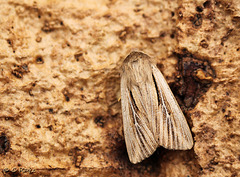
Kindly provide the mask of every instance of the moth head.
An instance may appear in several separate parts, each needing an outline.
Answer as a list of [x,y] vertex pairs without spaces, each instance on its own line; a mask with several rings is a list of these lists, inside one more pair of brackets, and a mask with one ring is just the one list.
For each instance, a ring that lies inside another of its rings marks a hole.
[[123,63],[122,68],[122,74],[126,75],[127,80],[129,87],[131,84],[135,85],[145,82],[152,77],[152,68],[151,63],[152,65],[151,59],[149,56],[141,52],[133,51],[127,56]]
[[124,63],[135,62],[136,62],[141,59],[144,59],[142,60],[146,59],[150,59],[150,57],[142,52],[134,51],[132,52],[125,58]]

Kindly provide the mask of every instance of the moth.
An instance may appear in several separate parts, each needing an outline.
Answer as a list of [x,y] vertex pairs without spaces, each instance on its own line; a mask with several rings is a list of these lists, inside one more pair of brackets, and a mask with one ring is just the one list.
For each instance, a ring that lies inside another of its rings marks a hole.
[[130,161],[134,164],[138,163],[153,154],[157,147],[162,146],[167,149],[182,150],[192,149],[193,141],[192,135],[186,120],[175,98],[162,74],[149,56],[141,52],[134,51],[129,54],[124,61],[122,66],[121,81],[121,100],[123,120],[124,133],[127,151]]

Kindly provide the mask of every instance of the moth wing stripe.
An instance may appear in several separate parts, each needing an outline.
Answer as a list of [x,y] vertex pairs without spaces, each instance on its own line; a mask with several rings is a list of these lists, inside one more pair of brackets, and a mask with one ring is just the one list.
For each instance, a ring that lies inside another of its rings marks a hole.
[[[159,88],[163,106],[166,112],[166,114],[168,114],[168,110],[163,98],[165,98],[168,103],[171,113],[170,116],[172,118],[170,121],[176,120],[174,121],[178,122],[173,125],[176,125],[174,131],[175,131],[174,136],[175,136],[177,136],[180,141],[177,147],[172,147],[175,149],[180,149],[178,148],[184,149],[188,149],[192,147],[193,143],[191,133],[186,120],[171,91],[168,85],[163,76],[156,66],[154,65],[152,65],[153,72],[154,76],[155,74],[156,82]],[[164,144],[169,148],[170,144],[166,144],[163,142],[160,144],[161,141],[159,141],[160,146],[161,145]],[[177,138],[175,137],[175,141]],[[182,148],[181,146],[180,144],[182,144]]]
[[[154,103],[156,103],[157,99],[156,101],[157,98],[156,95],[153,94],[156,93],[155,87],[154,89],[153,84],[153,83],[152,81],[150,86],[149,84],[147,88],[148,88],[150,102],[151,114],[150,118],[148,118],[152,120],[150,120],[151,122],[151,128],[153,132],[154,135],[156,135],[156,115],[155,113],[157,109],[157,105],[156,104],[154,106]],[[153,91],[155,90],[155,92]]]
[[[133,88],[139,98],[142,98],[141,94],[139,93],[139,89],[138,89],[135,87]],[[142,106],[145,112],[147,113],[147,111],[146,107],[143,103],[142,99],[139,99]]]

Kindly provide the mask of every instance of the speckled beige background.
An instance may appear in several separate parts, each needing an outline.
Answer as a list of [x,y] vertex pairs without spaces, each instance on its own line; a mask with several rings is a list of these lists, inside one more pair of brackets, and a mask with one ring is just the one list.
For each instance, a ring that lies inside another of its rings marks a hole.
[[[240,0],[199,0],[195,1],[187,0],[145,0],[77,0],[48,0],[34,1],[0,0],[0,140],[0,176],[127,176],[156,176],[160,177],[191,176],[229,176],[234,177],[240,175],[240,97],[239,93],[240,83]],[[120,67],[124,58],[134,49],[141,50],[154,58],[174,92],[186,116],[194,136],[195,144],[193,149],[188,151],[171,151],[160,148],[148,159],[139,164],[134,165],[129,162],[123,138],[120,99]]]

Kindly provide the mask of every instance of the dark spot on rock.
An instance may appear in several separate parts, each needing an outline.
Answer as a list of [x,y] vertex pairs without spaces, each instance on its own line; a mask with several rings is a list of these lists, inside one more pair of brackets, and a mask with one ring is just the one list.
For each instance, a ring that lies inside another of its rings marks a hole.
[[197,111],[193,113],[194,116],[200,118],[201,117],[201,113],[198,111]]
[[36,128],[40,128],[42,127],[38,124],[37,123]]
[[86,98],[84,97],[86,96],[81,94],[80,96],[82,99]]
[[203,48],[208,48],[208,44],[204,38],[200,43],[200,46]]
[[230,122],[233,121],[234,118],[231,116],[231,112],[230,109],[226,115],[224,115],[224,117],[225,119]]
[[236,136],[236,134],[230,133],[229,136],[231,138],[235,138]]
[[28,65],[27,64],[23,64],[21,65],[14,65],[15,69],[12,70],[12,74],[16,77],[18,78],[22,78],[24,76],[22,75],[29,72]]
[[71,114],[71,112],[66,110],[67,111],[65,111],[61,114],[67,115],[65,116],[70,116]]
[[111,16],[111,14],[107,13],[108,14],[104,14],[103,17],[106,18],[110,18]]
[[222,59],[219,59],[218,62],[221,63],[225,60]]
[[234,29],[229,29],[225,35],[221,38],[221,45],[224,45],[224,42],[228,40],[229,37],[233,30]]
[[143,10],[138,8],[133,10],[135,11],[133,12],[137,12],[136,13],[141,11]]
[[29,70],[28,69],[28,65],[26,64],[24,64],[21,66],[24,71],[28,72]]
[[105,120],[103,116],[97,116],[94,120],[95,123],[99,126],[103,128],[104,126]]
[[70,97],[71,95],[67,89],[63,89],[62,93],[63,93],[64,96],[66,101],[69,102],[70,101]]
[[31,88],[28,92],[30,96],[34,96],[34,93],[33,95]]
[[37,64],[43,64],[44,62],[43,58],[41,58],[43,57],[39,55],[35,57],[37,58],[35,59]]
[[0,137],[0,154],[5,154],[8,150],[9,152],[10,146],[10,142],[6,135],[3,133],[2,133]]
[[13,70],[12,73],[15,77],[20,78],[22,78],[22,73],[18,72],[18,70]]
[[159,36],[162,38],[166,36],[166,33],[165,32],[161,32]]
[[7,42],[12,48],[13,42],[11,39],[7,39]]
[[170,39],[171,37],[172,39],[175,37],[175,33],[173,33],[170,35]]
[[47,127],[51,132],[53,128],[53,126],[52,125],[51,125]]
[[143,13],[142,16],[143,18],[147,18],[147,15]]
[[210,165],[207,169],[212,172],[216,169],[215,168],[211,166]]
[[233,24],[236,25],[236,26],[239,30],[240,24],[240,16],[234,16],[232,19]]
[[75,167],[80,168],[81,166],[82,160],[83,162],[84,157],[81,152],[81,150],[77,147],[76,147],[72,150],[71,154],[73,155],[73,159],[75,166]]
[[156,42],[156,38],[152,38],[148,37],[144,39],[148,41],[150,41],[148,42],[155,43]]
[[183,48],[182,51],[182,52],[184,55],[188,55],[189,54],[187,48]]
[[51,107],[49,110],[49,113],[53,113],[53,109]]
[[196,134],[197,138],[199,138],[200,143],[202,141],[208,142],[212,141],[213,137],[214,138],[217,131],[210,127],[205,124],[203,125],[202,126],[199,133]]
[[86,143],[84,147],[85,149],[89,151],[89,153],[92,153],[94,150],[94,146],[95,144],[91,142],[87,143]]
[[182,11],[179,11],[178,14],[178,16],[180,20],[183,19],[183,15]]
[[11,120],[11,121],[15,121],[17,119],[15,117],[11,116],[7,116],[5,117],[4,117],[6,121]]
[[174,17],[175,15],[175,13],[173,12],[171,12],[171,16]]
[[201,26],[202,24],[202,15],[200,14],[195,14],[194,16],[190,17],[190,21],[192,22],[194,27],[196,28]]
[[36,39],[36,42],[39,42],[37,43],[41,42],[42,39],[39,35]]
[[231,175],[231,177],[237,177],[238,175],[238,173],[237,172],[233,172]]
[[118,37],[119,35],[119,39],[121,39],[123,41],[125,41],[127,37],[127,35],[131,33],[132,32],[132,28],[130,27],[125,27],[124,29],[118,32],[117,33]]
[[54,27],[52,23],[46,20],[45,19],[43,27],[41,28],[42,30],[43,31],[47,33],[48,32],[52,32],[54,29]]
[[66,95],[65,94],[65,99],[68,103],[70,100],[70,98]]
[[203,11],[203,7],[199,6],[197,6],[196,9],[197,12],[202,12]]
[[185,51],[181,51],[184,53],[180,55],[179,54],[178,71],[178,78],[176,78],[176,82],[172,83],[169,84],[172,90],[179,101],[182,100],[182,102],[187,108],[194,107],[197,103],[201,95],[205,93],[209,88],[213,82],[213,78],[215,78],[215,73],[213,69],[211,67],[210,63],[203,60],[198,59],[194,57],[190,54]]
[[203,4],[204,8],[209,8],[211,4],[211,1],[209,0],[205,1]]
[[75,54],[74,55],[76,61],[80,61],[83,62],[85,60],[83,56],[83,52],[81,51],[80,51]]

